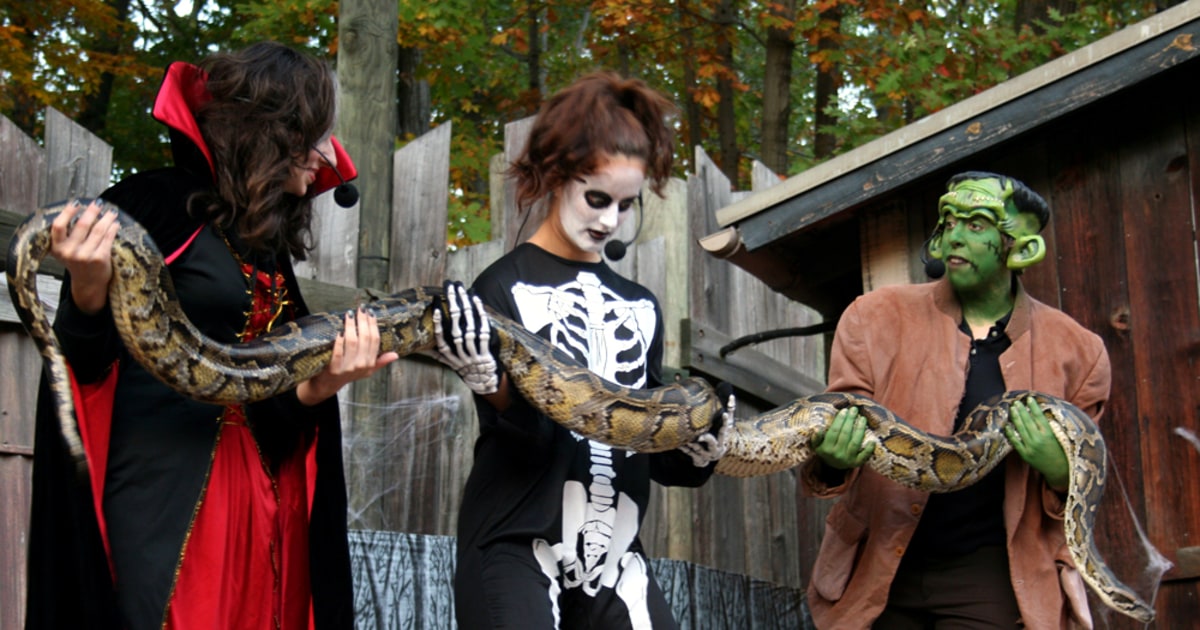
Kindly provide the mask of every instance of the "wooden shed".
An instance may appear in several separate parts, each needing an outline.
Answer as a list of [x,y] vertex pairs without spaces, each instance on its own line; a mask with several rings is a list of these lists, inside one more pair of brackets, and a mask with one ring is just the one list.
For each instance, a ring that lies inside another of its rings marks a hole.
[[[1096,534],[1118,576],[1147,593],[1157,591],[1158,628],[1193,627],[1200,615],[1200,500],[1200,444],[1194,436],[1200,429],[1200,304],[1196,226],[1200,181],[1200,1],[1191,0],[1072,53],[717,211],[718,227],[700,241],[705,250],[752,273],[775,290],[812,307],[832,322],[857,295],[887,284],[926,281],[918,253],[934,227],[937,200],[951,174],[969,170],[992,170],[1022,179],[1050,201],[1053,220],[1044,232],[1049,248],[1047,259],[1027,272],[1023,280],[1031,295],[1063,310],[1104,339],[1114,368],[1112,393],[1102,425],[1109,449],[1110,481]],[[812,501],[800,498],[800,541],[815,541],[824,530]],[[817,546],[801,544],[800,563],[805,580]],[[1174,565],[1164,574],[1147,541]],[[1112,617],[1097,624],[1123,627],[1129,621]]]

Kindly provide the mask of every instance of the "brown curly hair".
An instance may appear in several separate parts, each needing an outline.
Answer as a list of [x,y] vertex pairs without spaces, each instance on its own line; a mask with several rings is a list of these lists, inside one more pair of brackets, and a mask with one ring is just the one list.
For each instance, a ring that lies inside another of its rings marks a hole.
[[540,199],[552,194],[574,178],[594,173],[605,156],[620,155],[643,159],[652,190],[660,195],[669,178],[673,162],[674,134],[668,120],[677,110],[666,96],[637,79],[624,78],[610,71],[599,71],[584,76],[554,95],[543,104],[532,126],[526,147],[508,169],[508,174],[517,180],[516,199],[518,208],[526,210]]
[[201,214],[222,228],[234,228],[242,242],[252,249],[279,254],[286,250],[295,259],[304,260],[311,247],[312,200],[308,197],[301,198],[283,192],[293,164],[299,161],[331,131],[336,113],[336,83],[327,64],[281,44],[263,41],[236,52],[213,54],[198,65],[209,74],[206,86],[213,99],[201,107],[195,115],[204,139],[214,158],[216,193],[201,200]]

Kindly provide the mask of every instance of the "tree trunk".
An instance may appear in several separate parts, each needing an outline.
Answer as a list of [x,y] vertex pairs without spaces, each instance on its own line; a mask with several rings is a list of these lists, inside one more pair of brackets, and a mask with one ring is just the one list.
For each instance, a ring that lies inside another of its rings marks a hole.
[[[85,97],[76,122],[96,135],[101,135],[106,125],[109,106],[111,101],[115,75],[111,72],[103,72],[96,92]],[[125,27],[129,14],[131,0],[107,0],[105,4],[113,10],[116,23],[116,33],[99,33],[93,40],[91,49],[96,52],[112,55],[118,54],[125,50],[129,31]]]
[[399,67],[395,27],[398,19],[398,4],[393,0],[342,0],[340,5],[338,66],[341,100],[337,134],[359,169],[358,187],[361,192],[360,207],[359,259],[357,274],[360,287],[385,288],[389,273],[388,259],[391,233],[390,214],[392,195],[392,156],[396,135],[396,77],[392,69]]
[[543,40],[540,31],[540,9],[531,5],[528,15],[527,33],[529,50],[526,60],[528,87],[531,93],[540,95],[539,101],[544,100],[547,96],[545,89],[541,67],[542,45]]
[[397,86],[398,112],[398,132],[402,138],[418,138],[430,130],[431,111],[430,92],[428,83],[418,77],[423,58],[423,52],[420,48],[401,47],[398,51],[398,82]]
[[[840,84],[839,75],[839,64],[829,63],[823,69],[819,64],[816,70],[815,109],[814,157],[819,160],[830,157],[836,149],[836,139],[834,135],[822,130],[836,124],[838,119],[827,113],[828,106],[835,101]],[[840,4],[832,7],[820,13],[819,18],[817,50],[821,52],[836,50],[841,46],[840,27],[842,12]]]
[[772,14],[788,23],[788,28],[768,28],[764,74],[761,158],[763,163],[774,172],[784,174],[788,172],[788,149],[790,138],[790,94],[795,46],[792,24],[795,16],[795,0],[780,0],[772,5]]
[[684,100],[683,111],[686,134],[686,151],[685,156],[689,164],[693,162],[695,147],[700,146],[703,139],[702,129],[703,111],[693,95],[697,86],[696,69],[695,64],[693,29],[685,27],[692,21],[690,16],[691,10],[686,0],[678,0],[676,12],[681,26],[680,30],[683,46],[681,51],[683,64],[683,83],[681,96]]
[[719,99],[717,110],[718,143],[720,154],[720,167],[731,182],[738,182],[738,167],[740,154],[736,130],[735,93],[731,77],[736,76],[733,66],[733,43],[736,14],[733,0],[721,0],[717,7],[714,20],[717,25],[716,40],[717,58],[721,60],[728,70],[717,78],[717,90]]

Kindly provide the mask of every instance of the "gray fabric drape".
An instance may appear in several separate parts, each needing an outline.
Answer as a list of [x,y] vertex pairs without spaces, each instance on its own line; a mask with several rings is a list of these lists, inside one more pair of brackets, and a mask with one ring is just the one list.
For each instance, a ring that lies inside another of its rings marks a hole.
[[[352,529],[350,536],[357,628],[364,630],[445,630],[455,628],[453,584],[456,539],[452,537]],[[801,591],[678,560],[650,559],[651,567],[682,630],[808,630],[812,628]]]

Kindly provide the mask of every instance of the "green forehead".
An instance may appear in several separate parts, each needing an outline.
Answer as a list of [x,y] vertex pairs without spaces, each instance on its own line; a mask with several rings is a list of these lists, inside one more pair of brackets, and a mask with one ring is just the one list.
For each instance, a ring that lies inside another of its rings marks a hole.
[[993,178],[971,179],[957,182],[939,200],[939,224],[949,215],[964,219],[980,217],[985,218],[997,225],[1002,231],[1011,234],[1019,226],[1016,209],[1009,200],[1013,193],[1012,183],[1002,187],[1000,180]]

